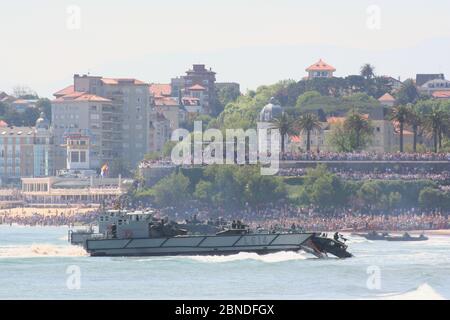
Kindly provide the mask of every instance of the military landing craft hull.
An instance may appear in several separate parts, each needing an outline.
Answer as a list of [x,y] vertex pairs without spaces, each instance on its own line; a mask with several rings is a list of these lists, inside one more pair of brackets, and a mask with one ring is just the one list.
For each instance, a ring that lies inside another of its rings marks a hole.
[[287,233],[271,234],[266,234],[220,235],[200,236],[182,236],[158,238],[105,239],[86,240],[85,247],[88,253],[92,256],[162,256],[185,255],[228,255],[243,252],[254,252],[260,254],[264,254],[283,251],[298,251],[302,250],[310,253],[318,257],[325,257],[328,253],[340,258],[345,258],[353,256],[346,251],[347,246],[340,242],[335,240],[321,237],[314,233]]

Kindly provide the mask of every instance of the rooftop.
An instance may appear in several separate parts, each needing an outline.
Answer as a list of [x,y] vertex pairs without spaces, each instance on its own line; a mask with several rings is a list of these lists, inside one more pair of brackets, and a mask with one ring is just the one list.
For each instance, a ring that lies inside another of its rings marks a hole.
[[136,85],[142,85],[146,84],[145,82],[132,78],[101,78],[102,83],[105,84],[115,85],[119,84],[130,83]]
[[188,88],[189,90],[196,91],[201,91],[206,90],[206,88],[198,84],[196,84]]
[[23,136],[31,135],[35,132],[35,128],[31,127],[3,127],[1,128],[0,129],[0,137],[3,137],[9,135],[25,135]]
[[383,102],[394,102],[395,100],[395,98],[391,95],[392,94],[386,93],[378,99],[378,101]]
[[52,101],[53,103],[73,101],[82,102],[111,102],[111,100],[92,94],[90,94],[83,92],[73,92],[73,93],[58,97]]
[[172,84],[161,84],[152,83],[149,87],[149,92],[155,97],[170,96],[172,90],[171,85]]
[[321,59],[319,61],[312,65],[307,68],[306,71],[310,72],[311,71],[331,71],[333,72],[337,70],[332,66],[328,64]]
[[170,97],[159,97],[154,100],[155,107],[156,106],[179,106],[179,105],[178,101],[174,98]]
[[74,85],[70,85],[65,88],[61,90],[60,90],[53,94],[56,97],[58,97],[73,93],[75,92],[74,87]]
[[450,90],[446,90],[448,91],[436,91],[432,93],[432,95],[434,98],[449,99],[450,99]]

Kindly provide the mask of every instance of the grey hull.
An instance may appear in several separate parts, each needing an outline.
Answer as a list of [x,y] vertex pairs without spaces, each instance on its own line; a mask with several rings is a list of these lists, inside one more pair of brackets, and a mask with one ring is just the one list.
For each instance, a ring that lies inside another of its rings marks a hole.
[[212,236],[183,236],[167,238],[146,238],[124,239],[112,239],[90,240],[86,240],[86,249],[91,256],[156,256],[179,255],[222,255],[235,254],[241,252],[255,252],[259,254],[264,254],[281,251],[296,251],[304,249],[304,245],[315,235],[312,233],[293,233],[291,234],[262,234],[240,235]]

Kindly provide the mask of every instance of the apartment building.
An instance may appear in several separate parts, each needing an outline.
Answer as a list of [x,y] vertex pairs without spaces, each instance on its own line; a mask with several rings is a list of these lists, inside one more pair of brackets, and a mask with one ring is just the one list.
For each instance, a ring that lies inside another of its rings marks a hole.
[[211,68],[207,69],[204,64],[194,64],[192,68],[186,71],[186,75],[171,79],[171,92],[172,96],[177,96],[181,101],[186,97],[199,100],[201,105],[200,109],[201,113],[209,114],[211,113],[215,102],[216,96],[215,89],[216,73],[211,70]]
[[[150,96],[150,104],[151,110],[155,110],[159,113],[163,115],[170,123],[170,130],[172,131],[178,128],[181,121],[183,117],[182,113],[184,109],[181,104],[178,98],[171,96],[172,92],[172,88],[170,84],[150,84],[149,88]],[[151,114],[156,115],[155,112]],[[150,121],[152,119],[150,116]]]
[[[55,117],[52,115],[54,127],[64,126],[65,132],[71,132],[75,124],[80,128],[86,129],[90,136],[91,146],[90,160],[92,168],[99,168],[102,163],[120,159],[126,165],[133,167],[142,159],[148,148],[149,108],[149,94],[148,84],[132,78],[106,78],[99,76],[82,75],[74,74],[74,84],[54,94],[56,99],[52,104],[52,112],[56,111]],[[79,104],[78,100],[83,100],[84,104]],[[78,95],[76,99],[71,98]]]
[[36,122],[36,127],[20,127],[4,126],[0,127],[0,179],[2,185],[18,183],[21,177],[37,177],[51,175],[55,173],[54,162],[54,150],[53,137],[48,120],[47,121],[41,113],[41,116]]
[[61,96],[52,101],[52,121],[53,131],[55,135],[55,141],[57,152],[57,169],[62,169],[66,168],[66,137],[71,134],[80,133],[89,135],[91,143],[90,156],[89,154],[91,168],[99,168],[104,162],[112,160],[114,156],[114,150],[112,128],[112,111],[114,108],[111,100],[92,94],[80,92],[73,92],[73,93]]
[[165,143],[170,140],[171,130],[170,121],[161,113],[156,110],[152,110],[150,113],[149,127],[148,134],[148,152],[159,152],[162,150]]

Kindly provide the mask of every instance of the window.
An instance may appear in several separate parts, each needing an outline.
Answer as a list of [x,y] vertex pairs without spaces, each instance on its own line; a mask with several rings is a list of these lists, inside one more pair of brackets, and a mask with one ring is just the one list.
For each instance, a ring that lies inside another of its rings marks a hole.
[[81,151],[80,154],[80,162],[84,162],[82,163],[86,162],[86,151]]
[[71,162],[77,163],[78,161],[79,163],[79,152],[77,151],[72,151],[71,154]]

